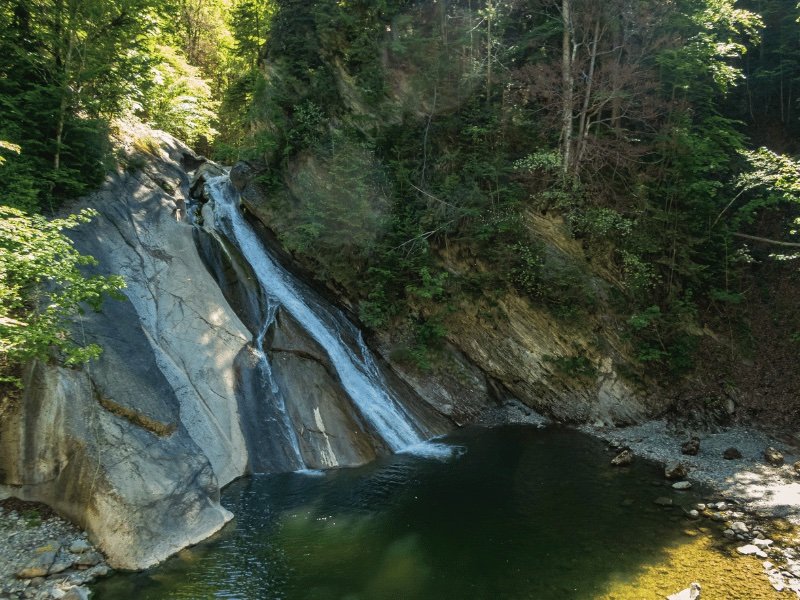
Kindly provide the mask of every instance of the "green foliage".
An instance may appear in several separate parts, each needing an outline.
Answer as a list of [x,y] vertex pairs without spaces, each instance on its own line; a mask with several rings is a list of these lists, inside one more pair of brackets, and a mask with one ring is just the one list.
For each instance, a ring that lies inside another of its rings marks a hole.
[[[370,327],[407,327],[415,340],[404,351],[417,366],[427,364],[444,326],[447,307],[474,296],[502,295],[512,289],[561,318],[575,321],[599,308],[625,324],[641,362],[664,373],[689,369],[700,321],[743,300],[745,291],[735,286],[743,265],[733,233],[768,208],[787,203],[796,192],[797,170],[789,157],[749,150],[739,113],[725,110],[745,76],[762,26],[779,12],[776,1],[691,0],[593,3],[574,0],[575,26],[582,32],[575,53],[589,55],[595,23],[600,34],[596,72],[589,74],[590,62],[576,63],[573,70],[573,157],[564,162],[564,79],[561,70],[561,19],[556,3],[439,3],[278,0],[269,16],[270,30],[260,34],[261,19],[248,3],[250,24],[234,33],[242,55],[254,56],[256,43],[245,34],[266,40],[264,72],[228,89],[249,109],[240,122],[245,131],[238,154],[268,163],[271,223],[289,250],[334,286],[341,286],[357,298],[361,320]],[[567,252],[557,241],[559,221],[578,239]],[[800,38],[786,37],[781,47],[788,48]],[[575,257],[581,244],[587,260]]]
[[88,210],[63,219],[48,220],[38,215],[29,215],[13,208],[0,206],[0,354],[2,358],[0,377],[5,381],[13,380],[14,367],[33,358],[47,359],[52,348],[59,350],[66,364],[78,364],[99,355],[100,348],[93,344],[84,346],[69,335],[69,326],[74,316],[82,313],[85,306],[98,311],[106,296],[118,297],[124,285],[122,277],[85,276],[80,268],[95,264],[94,259],[77,253],[72,243],[62,232],[90,221],[94,213]]
[[213,126],[217,116],[218,104],[212,97],[212,91],[207,81],[200,76],[199,68],[189,64],[184,56],[174,48],[159,45],[153,54],[152,80],[142,93],[141,102],[144,111],[143,115],[149,123],[174,135],[191,145],[211,143],[217,133]]

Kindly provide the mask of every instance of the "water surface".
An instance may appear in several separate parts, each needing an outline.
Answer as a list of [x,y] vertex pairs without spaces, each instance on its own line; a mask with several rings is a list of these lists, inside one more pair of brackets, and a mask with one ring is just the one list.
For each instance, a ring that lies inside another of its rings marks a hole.
[[[249,477],[232,484],[223,492],[223,502],[238,518],[212,540],[183,552],[159,567],[142,573],[113,576],[94,587],[99,600],[211,599],[360,600],[532,599],[601,598],[636,576],[686,541],[687,522],[682,509],[699,500],[692,492],[675,492],[665,485],[660,468],[640,460],[624,469],[609,466],[611,456],[602,442],[568,429],[509,426],[495,429],[474,428],[458,432],[443,440],[454,448],[449,458],[398,454],[357,469]],[[677,506],[665,509],[652,503],[657,496],[672,496]],[[683,584],[675,582],[673,592]]]

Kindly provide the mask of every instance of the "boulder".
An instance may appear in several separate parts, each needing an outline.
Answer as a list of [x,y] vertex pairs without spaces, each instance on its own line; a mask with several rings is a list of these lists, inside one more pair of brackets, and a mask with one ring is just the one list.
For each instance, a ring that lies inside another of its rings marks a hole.
[[736,447],[730,447],[723,451],[723,458],[727,460],[734,460],[742,458],[742,454]]
[[634,455],[632,451],[627,449],[619,453],[612,459],[611,464],[614,466],[627,466],[631,464],[634,459]]
[[56,559],[57,549],[50,549],[37,552],[35,556],[28,561],[25,566],[16,573],[16,576],[21,579],[31,579],[39,577],[44,577],[48,574]]
[[682,463],[679,462],[675,463],[671,463],[666,466],[664,472],[666,479],[671,480],[676,480],[685,478],[688,474],[688,470],[687,466]]
[[192,199],[203,200],[203,194],[205,183],[211,178],[217,177],[225,175],[225,169],[213,162],[207,161],[202,164],[196,171],[193,176],[189,190],[189,194]]
[[697,436],[692,436],[689,440],[681,445],[681,450],[682,454],[687,455],[693,456],[697,455],[700,449],[700,440]]
[[255,164],[250,162],[240,161],[235,164],[231,169],[229,174],[232,185],[240,192],[243,192],[257,175],[264,171],[264,167]]
[[773,466],[778,467],[783,466],[784,462],[784,457],[782,453],[773,447],[767,447],[764,451],[764,458],[767,463]]

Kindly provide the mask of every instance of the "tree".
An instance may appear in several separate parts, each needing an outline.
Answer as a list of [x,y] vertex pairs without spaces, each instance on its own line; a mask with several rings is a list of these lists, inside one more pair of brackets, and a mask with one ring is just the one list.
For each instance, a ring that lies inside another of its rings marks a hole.
[[103,120],[119,112],[135,88],[147,74],[148,66],[144,52],[145,35],[152,23],[148,18],[154,0],[0,0],[0,29],[5,33],[0,39],[0,108],[4,116],[0,124],[0,136],[23,147],[23,155],[7,172],[0,191],[7,201],[18,202],[20,188],[33,182],[37,199],[19,203],[34,208],[78,195],[102,180],[106,167],[104,163]]
[[84,276],[80,267],[96,264],[93,258],[78,253],[63,231],[90,221],[95,212],[87,210],[63,219],[47,220],[39,215],[29,215],[10,207],[0,206],[0,383],[18,383],[18,366],[33,358],[47,359],[53,347],[61,352],[65,364],[78,364],[98,355],[101,348],[92,344],[84,346],[74,340],[69,332],[72,318],[86,307],[98,310],[106,296],[118,297],[125,284],[120,276]]

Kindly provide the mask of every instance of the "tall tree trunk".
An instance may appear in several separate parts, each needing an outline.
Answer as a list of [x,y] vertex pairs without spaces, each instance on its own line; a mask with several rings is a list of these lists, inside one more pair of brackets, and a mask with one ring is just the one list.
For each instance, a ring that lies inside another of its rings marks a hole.
[[562,21],[563,25],[562,42],[562,123],[561,139],[563,167],[564,174],[569,172],[571,160],[572,134],[573,124],[573,88],[574,84],[572,70],[571,43],[571,0],[562,0]]
[[493,4],[490,0],[488,4],[487,25],[487,78],[486,93],[487,105],[490,101],[491,97],[492,73],[492,30],[493,8]]
[[590,62],[585,89],[583,101],[579,117],[579,123],[577,135],[577,147],[574,159],[573,173],[577,173],[582,157],[585,151],[588,136],[589,122],[588,114],[593,88],[593,84],[597,55],[597,49],[600,37],[600,18],[598,15],[594,28],[590,54]]

